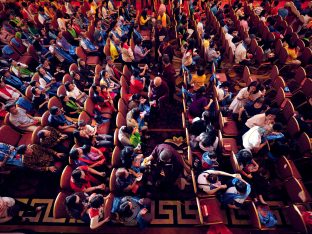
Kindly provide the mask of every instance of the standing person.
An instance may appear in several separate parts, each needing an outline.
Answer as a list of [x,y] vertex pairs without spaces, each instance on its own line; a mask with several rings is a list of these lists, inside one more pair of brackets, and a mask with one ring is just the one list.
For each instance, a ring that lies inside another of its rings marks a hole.
[[171,62],[170,61],[170,57],[166,54],[164,54],[162,58],[163,70],[162,76],[163,78],[166,82],[168,86],[169,90],[169,102],[173,103],[174,101],[174,96],[176,89],[176,78],[177,78],[175,69]]
[[133,52],[131,48],[128,44],[127,41],[128,41],[128,37],[125,35],[121,37],[121,57],[124,64],[126,64],[130,71],[134,61],[134,56]]
[[229,109],[233,111],[233,114],[238,114],[240,109],[240,108],[244,107],[249,100],[251,100],[252,96],[253,93],[254,95],[257,91],[257,87],[258,83],[255,81],[253,82],[251,82],[248,87],[241,89],[232,102],[229,107]]
[[163,41],[168,35],[168,31],[167,31],[166,27],[163,26],[161,21],[157,20],[155,30],[154,41],[155,39],[155,61],[158,61],[158,55],[159,57],[158,50],[160,45]]

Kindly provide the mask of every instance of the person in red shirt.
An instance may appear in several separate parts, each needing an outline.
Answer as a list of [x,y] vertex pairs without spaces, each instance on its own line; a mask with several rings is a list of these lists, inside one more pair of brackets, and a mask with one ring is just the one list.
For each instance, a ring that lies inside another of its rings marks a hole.
[[106,187],[104,183],[100,184],[102,183],[92,175],[96,175],[102,177],[106,176],[105,172],[100,172],[87,166],[78,166],[72,173],[70,181],[70,188],[76,192],[84,192],[88,193],[92,192],[96,190],[105,190]]
[[279,2],[280,1],[276,0],[273,2],[273,5],[271,9],[271,15],[273,15],[273,16],[278,14],[278,8],[279,10],[278,6]]
[[146,80],[145,77],[140,78],[140,73],[139,69],[134,69],[133,71],[133,75],[131,76],[130,83],[130,90],[129,90],[131,94],[135,94],[138,93],[140,94],[143,90],[144,89]]
[[90,219],[90,229],[95,229],[99,227],[110,220],[110,216],[104,213],[105,209],[104,207],[105,203],[105,200],[107,200],[107,197],[104,197],[100,194],[92,194],[89,199],[90,208],[89,209],[87,212],[88,212]]

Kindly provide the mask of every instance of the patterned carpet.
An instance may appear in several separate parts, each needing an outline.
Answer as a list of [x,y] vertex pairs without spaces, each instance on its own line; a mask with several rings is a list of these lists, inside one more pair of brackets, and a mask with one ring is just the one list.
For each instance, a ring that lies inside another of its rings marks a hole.
[[[164,200],[152,201],[151,212],[153,216],[153,220],[150,226],[159,226],[174,227],[184,225],[182,226],[188,227],[200,225],[197,208],[195,200],[182,201]],[[53,219],[53,207],[54,199],[35,199],[21,198],[17,200],[36,206],[45,205],[46,207],[34,217],[25,216],[22,211],[20,214],[21,216],[29,219],[29,222],[22,223],[30,226],[34,225],[69,226],[85,226],[87,225],[77,220],[64,218],[60,219]],[[225,209],[227,210],[222,210],[223,222],[231,227],[245,227],[249,226],[249,216],[247,211],[243,210],[235,210]],[[271,209],[276,216],[278,221],[278,226],[282,226],[289,225],[281,207],[285,204],[275,201],[270,201],[269,204]],[[7,225],[14,225],[14,223],[7,223],[0,226],[0,231],[6,231],[2,229]]]

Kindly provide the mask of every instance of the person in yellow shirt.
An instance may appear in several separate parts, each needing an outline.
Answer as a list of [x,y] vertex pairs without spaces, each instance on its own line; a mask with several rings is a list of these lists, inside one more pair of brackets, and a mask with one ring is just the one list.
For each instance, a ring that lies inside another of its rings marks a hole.
[[206,78],[207,80],[204,69],[203,67],[200,67],[197,72],[197,74],[193,75],[190,83],[193,87],[193,90],[196,92],[200,91],[201,92],[205,91],[205,88]]
[[285,47],[287,51],[288,55],[287,62],[289,64],[296,64],[300,65],[301,63],[301,61],[297,59],[299,53],[298,49],[295,44],[291,41],[289,42],[287,47]]
[[149,15],[148,17],[147,15],[147,11],[145,8],[141,13],[141,15],[139,19],[140,28],[144,30],[147,29],[148,29],[148,23],[150,19]]
[[162,22],[162,26],[164,27],[168,27],[170,24],[170,19],[166,14],[166,6],[163,4],[161,4],[159,8],[157,20],[161,21]]

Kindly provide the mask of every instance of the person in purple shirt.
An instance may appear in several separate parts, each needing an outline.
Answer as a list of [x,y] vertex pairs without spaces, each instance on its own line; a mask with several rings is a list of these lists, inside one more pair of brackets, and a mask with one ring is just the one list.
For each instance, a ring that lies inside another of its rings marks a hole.
[[168,144],[160,144],[155,147],[150,156],[144,159],[142,166],[151,165],[151,171],[153,183],[156,187],[162,186],[161,187],[167,188],[173,185],[179,177],[183,175],[184,168],[190,174],[190,169],[185,163],[182,156],[171,146]]
[[194,97],[192,102],[190,106],[189,107],[189,115],[194,118],[197,117],[201,117],[203,112],[209,110],[210,106],[212,103],[212,99],[207,98],[203,93],[196,93],[195,97]]

